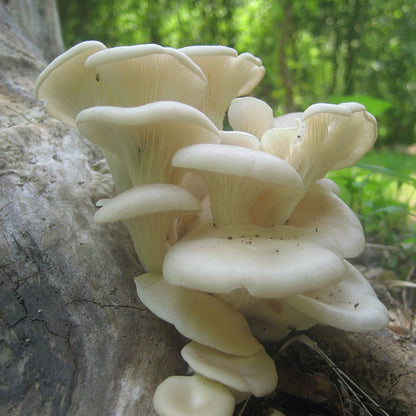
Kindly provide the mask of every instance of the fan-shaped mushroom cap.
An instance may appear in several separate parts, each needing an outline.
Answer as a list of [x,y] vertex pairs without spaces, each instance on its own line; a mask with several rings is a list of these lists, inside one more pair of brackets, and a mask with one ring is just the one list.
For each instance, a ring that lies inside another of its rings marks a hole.
[[306,228],[331,235],[343,249],[341,253],[343,257],[353,257],[357,256],[363,251],[365,243],[365,238],[361,224],[350,208],[335,194],[330,190],[316,183],[311,186],[302,199],[293,211],[286,224],[301,228]]
[[207,81],[201,69],[186,55],[173,49],[151,44],[117,47],[107,49],[102,43],[94,41],[86,41],[75,46],[54,60],[39,76],[36,87],[36,93],[39,98],[47,101],[47,109],[54,116],[74,128],[76,115],[85,108],[102,105],[129,107],[139,106],[150,102],[167,100],[182,102],[196,107],[201,105],[207,93]]
[[235,405],[235,400],[233,395],[225,386],[196,374],[191,376],[172,376],[163,381],[158,387],[155,392],[153,400],[154,407],[157,413],[162,416],[232,416]]
[[249,392],[258,397],[271,393],[276,387],[277,381],[277,376],[275,364],[268,354],[262,350],[248,356],[240,356],[227,354],[217,350],[200,344],[196,342],[191,342],[184,347],[181,352],[183,358],[194,371],[210,379],[212,379],[241,392]]
[[[123,161],[125,168],[133,186],[149,183],[166,183],[179,182],[180,177],[174,177],[174,171],[171,165],[171,159],[176,150],[186,145],[204,142],[218,143],[220,139],[219,133],[215,126],[204,114],[192,107],[183,103],[168,101],[160,101],[143,105],[139,107],[126,108],[106,106],[95,107],[84,110],[78,115],[76,120],[79,129],[88,139],[97,144],[107,151],[117,156]],[[109,162],[111,168],[111,158]]]
[[354,164],[367,152],[373,147],[377,136],[377,124],[375,118],[369,113],[365,111],[365,107],[357,103],[344,103],[339,105],[329,104],[315,104],[306,109],[302,116],[300,125],[297,129],[293,127],[275,128],[271,129],[265,133],[261,140],[262,149],[286,160],[297,170],[303,179],[306,187],[325,176],[329,170],[345,168]]
[[81,109],[92,106],[101,101],[103,93],[102,86],[96,79],[97,74],[95,69],[86,69],[84,65],[86,59],[91,55],[106,48],[102,43],[95,41],[86,41],[76,45],[53,60],[42,72],[39,76],[36,85],[36,95],[39,99],[47,101],[46,108],[50,114],[71,127],[75,127],[75,118]]
[[225,46],[217,46],[197,45],[179,49],[179,51],[189,56],[202,69],[208,80],[208,93],[202,107],[198,107],[215,123],[218,128],[221,128],[225,112],[233,99],[238,96],[248,94],[260,81],[263,78],[265,71],[261,60],[248,53],[244,53],[240,55],[233,49]]
[[188,191],[176,185],[164,184],[150,184],[130,189],[110,200],[105,201],[102,207],[95,214],[94,219],[96,223],[103,223],[123,221],[129,230],[139,258],[147,270],[156,272],[160,271],[164,255],[168,248],[168,241],[169,230],[175,218],[185,214],[196,214],[202,209],[199,201]]
[[326,288],[312,291],[286,299],[291,305],[325,325],[330,325],[343,330],[359,332],[371,330],[379,330],[386,326],[389,320],[389,314],[386,308],[378,299],[373,289],[370,284],[358,270],[345,260],[346,274],[343,280]]
[[265,102],[259,99],[252,97],[241,97],[233,100],[228,110],[228,117],[230,124],[234,130],[246,132],[251,134],[260,139],[265,131],[273,127],[273,112],[270,106]]
[[[275,204],[268,202],[275,221],[280,214],[279,209],[286,209],[279,200],[281,196],[285,199],[292,197],[300,198],[304,191],[303,184],[295,170],[288,164],[280,159],[266,153],[238,146],[207,144],[196,144],[179,149],[172,158],[172,166],[191,169],[201,175],[207,183],[213,217],[215,221],[221,224],[237,224],[252,223],[259,214],[254,210],[263,191],[274,195],[276,200]],[[288,218],[284,212],[282,222]]]
[[163,279],[161,274],[148,273],[135,278],[138,295],[144,305],[158,317],[174,325],[181,334],[188,338],[226,353],[238,355],[250,355],[264,348],[252,335],[248,325],[242,314],[231,306],[213,296],[206,293],[170,285]]
[[328,235],[308,230],[285,226],[269,228],[242,226],[219,227],[218,225],[197,226],[196,228],[169,249],[165,257],[163,267],[164,278],[171,284],[214,293],[229,293],[235,289],[244,288],[254,297],[269,298],[280,298],[297,294],[310,290],[326,287],[341,280],[345,274],[345,267],[341,258],[336,252],[340,249],[335,241]]
[[207,89],[205,76],[200,68],[189,58],[184,54],[172,48],[164,47],[154,44],[141,44],[143,45],[124,46],[109,48],[91,56],[85,62],[86,68],[95,69],[99,74],[100,80],[108,86],[114,101],[105,104],[110,105],[116,105],[129,107],[142,105],[150,102],[167,100],[168,101],[179,101],[197,107],[206,94]]

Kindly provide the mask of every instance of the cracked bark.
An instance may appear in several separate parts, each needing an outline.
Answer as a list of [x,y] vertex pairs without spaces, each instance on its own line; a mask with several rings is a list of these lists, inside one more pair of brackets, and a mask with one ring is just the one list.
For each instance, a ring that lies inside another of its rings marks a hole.
[[81,138],[76,132],[49,118],[34,96],[34,83],[38,74],[46,65],[39,52],[21,32],[0,0],[0,350],[0,414],[13,416],[52,415],[153,415],[152,394],[157,385],[169,375],[181,372],[180,349],[181,340],[172,327],[156,319],[139,303],[132,278],[141,272],[126,231],[121,225],[97,226],[92,222],[96,200],[113,194],[112,181],[100,152]]

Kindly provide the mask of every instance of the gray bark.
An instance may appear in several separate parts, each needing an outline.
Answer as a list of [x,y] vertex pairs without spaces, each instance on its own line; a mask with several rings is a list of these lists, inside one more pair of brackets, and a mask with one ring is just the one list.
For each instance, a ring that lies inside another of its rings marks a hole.
[[11,0],[6,3],[6,8],[9,14],[19,26],[27,39],[28,39],[41,50],[42,54],[47,61],[50,61],[62,52],[64,48],[59,17],[56,2],[55,0]]
[[49,118],[34,96],[34,81],[45,65],[40,52],[20,30],[18,25],[0,2],[0,353],[0,414],[13,416],[38,415],[153,415],[152,397],[155,387],[168,375],[180,372],[182,367],[179,351],[181,340],[170,326],[156,319],[137,299],[133,278],[141,272],[126,231],[120,224],[99,227],[93,223],[96,200],[111,195],[113,191],[111,178],[99,152],[74,131]]

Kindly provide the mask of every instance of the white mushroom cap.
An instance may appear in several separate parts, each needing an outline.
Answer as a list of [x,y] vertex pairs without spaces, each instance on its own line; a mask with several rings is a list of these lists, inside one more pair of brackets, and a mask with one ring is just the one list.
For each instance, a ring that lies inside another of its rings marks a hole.
[[207,81],[202,71],[189,57],[171,48],[164,48],[158,45],[138,45],[126,47],[107,48],[101,42],[87,41],[76,45],[54,60],[39,76],[36,86],[36,93],[39,98],[47,101],[47,109],[51,114],[72,127],[75,127],[74,119],[81,110],[98,105],[110,105],[128,107],[137,106],[156,101],[169,100],[183,102],[196,107],[201,105],[207,93]]
[[326,287],[341,280],[345,275],[345,266],[342,259],[336,252],[340,249],[335,241],[329,235],[308,230],[285,226],[272,228],[250,227],[246,225],[240,227],[236,226],[223,227],[208,225],[195,227],[190,233],[171,247],[165,257],[163,267],[164,278],[171,284],[212,293],[229,293],[235,289],[244,288],[254,297],[267,298],[280,298],[297,294],[310,290]]
[[[365,111],[365,107],[358,103],[343,103],[339,105],[325,104],[315,104],[309,107],[303,114],[303,121],[305,124],[305,139],[308,135],[310,139],[305,141],[304,149],[314,151],[314,146],[313,141],[318,139],[321,143],[321,152],[333,156],[326,163],[326,172],[332,169],[340,169],[351,166],[360,160],[362,156],[372,148],[377,138],[377,123],[375,118],[369,113]],[[342,116],[348,112],[348,119]],[[322,173],[318,176],[323,177]]]
[[160,271],[164,255],[168,248],[167,237],[174,218],[186,214],[196,214],[202,209],[199,201],[188,191],[176,185],[164,184],[150,184],[130,189],[107,201],[96,213],[93,220],[97,223],[105,223],[123,221],[129,230],[137,253],[142,263],[147,270],[156,272]]
[[358,270],[345,260],[346,272],[345,278],[341,281],[326,288],[303,293],[286,299],[293,306],[323,324],[333,326],[342,330],[359,332],[371,330],[377,330],[381,329],[387,325],[389,320],[389,314],[386,308],[378,299],[373,289],[370,284]]
[[241,392],[249,392],[259,397],[269,394],[276,388],[277,382],[277,376],[275,364],[269,355],[263,350],[257,352],[249,356],[240,356],[227,354],[217,350],[200,344],[196,342],[191,342],[184,347],[181,352],[183,358],[195,372]]
[[283,222],[287,219],[286,212],[281,213],[281,210],[286,211],[287,207],[279,201],[282,197],[285,201],[291,197],[300,198],[304,191],[303,184],[295,170],[288,164],[282,160],[266,153],[238,146],[211,144],[196,144],[179,149],[172,158],[172,166],[191,169],[201,175],[207,183],[213,217],[215,221],[221,224],[241,224],[253,222],[258,214],[255,209],[262,192],[267,192],[275,195],[275,201],[269,202],[269,209],[273,216],[273,221],[281,214]]
[[241,97],[233,100],[228,110],[228,117],[230,124],[234,130],[246,132],[251,134],[260,139],[265,131],[273,127],[273,112],[270,106],[265,102],[259,99],[252,97]]
[[36,95],[39,99],[47,101],[46,108],[50,114],[71,127],[75,127],[75,117],[82,109],[94,105],[100,101],[103,93],[101,84],[96,81],[96,73],[95,69],[85,69],[84,63],[89,56],[97,52],[107,48],[102,43],[95,41],[88,41],[78,44],[56,58],[45,68],[39,76],[36,85]]
[[309,107],[303,114],[300,126],[296,130],[292,127],[276,128],[267,131],[262,139],[262,149],[286,160],[298,171],[307,187],[316,181],[324,177],[329,170],[339,169],[353,165],[367,152],[373,147],[377,136],[377,126],[375,118],[365,110],[365,106],[355,103],[345,103],[340,105],[328,104],[315,104]]
[[[180,181],[180,177],[175,177],[171,164],[171,159],[176,150],[186,145],[204,142],[218,143],[220,139],[219,133],[214,124],[202,113],[196,109],[183,103],[168,101],[161,101],[143,105],[139,107],[126,108],[106,106],[95,107],[84,110],[77,116],[76,121],[79,129],[87,138],[107,151],[117,155],[123,162],[132,186],[137,186],[141,184],[163,182],[171,183]],[[111,168],[111,160],[109,162]]]
[[331,235],[337,242],[342,249],[341,254],[344,257],[356,257],[364,250],[365,240],[364,233],[361,224],[351,209],[335,194],[330,190],[315,182],[309,189],[292,213],[286,224],[301,228],[306,228]]
[[172,376],[163,381],[158,387],[155,392],[153,400],[154,407],[157,413],[161,416],[232,416],[235,405],[235,400],[233,395],[225,386],[196,374],[191,376]]
[[290,156],[292,149],[296,144],[300,140],[301,136],[299,133],[299,127],[284,127],[278,128],[274,127],[266,131],[263,135],[261,139],[261,144],[260,148],[264,151],[289,162]]
[[86,68],[95,69],[99,74],[101,81],[107,85],[113,97],[113,101],[105,104],[130,107],[137,106],[156,101],[179,101],[197,107],[201,103],[207,92],[206,78],[200,68],[189,58],[184,54],[172,48],[168,48],[153,44],[141,44],[143,45],[124,46],[109,48],[91,56],[85,62]]
[[215,46],[201,45],[199,46],[191,46],[179,49],[183,53],[189,56],[194,62],[200,66],[207,78],[208,82],[208,93],[203,104],[200,108],[215,123],[218,128],[222,127],[224,115],[232,99],[238,96],[248,94],[260,81],[264,77],[265,70],[260,59],[248,53],[244,53],[240,55],[233,49],[225,46]]
[[242,314],[231,306],[209,294],[171,285],[164,280],[161,274],[153,273],[146,273],[135,278],[138,296],[145,306],[158,317],[174,325],[179,332],[186,337],[226,353],[238,355],[250,355],[264,348],[252,335],[248,325]]

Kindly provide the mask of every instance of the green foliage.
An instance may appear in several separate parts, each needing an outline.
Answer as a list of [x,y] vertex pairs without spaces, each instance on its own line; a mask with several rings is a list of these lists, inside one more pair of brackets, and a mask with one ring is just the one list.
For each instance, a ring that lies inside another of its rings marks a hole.
[[222,44],[234,47],[241,52],[248,51],[262,58],[267,71],[265,79],[254,93],[273,105],[276,115],[292,111],[301,111],[314,102],[335,102],[345,98],[361,100],[379,119],[380,143],[413,143],[415,138],[416,96],[416,4],[413,0],[392,0],[388,2],[356,0],[213,0],[196,2],[189,0],[71,0],[58,0],[65,42],[69,46],[86,39],[98,39],[109,46],[151,42],[177,47],[193,44]]
[[396,252],[396,256],[389,256],[389,266],[400,272],[403,278],[409,269],[408,264],[416,264],[416,181],[414,156],[384,150],[371,152],[363,158],[363,162],[352,168],[331,172],[328,176],[337,182],[341,189],[341,197],[353,210],[361,220],[368,241],[385,245],[400,247],[402,251]]

